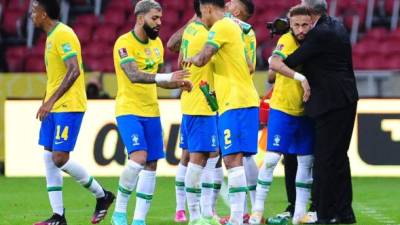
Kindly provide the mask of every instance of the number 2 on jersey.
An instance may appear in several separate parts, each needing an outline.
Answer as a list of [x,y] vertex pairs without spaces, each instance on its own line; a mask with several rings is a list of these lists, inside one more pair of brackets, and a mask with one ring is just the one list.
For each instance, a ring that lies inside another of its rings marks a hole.
[[56,140],[60,140],[61,138],[65,140],[64,141],[68,140],[68,137],[69,127],[67,126],[64,127],[61,133],[61,137],[60,135],[61,127],[60,125],[57,125],[56,130]]
[[231,144],[231,131],[229,129],[225,129],[227,130],[224,130],[224,137],[225,145],[227,145]]

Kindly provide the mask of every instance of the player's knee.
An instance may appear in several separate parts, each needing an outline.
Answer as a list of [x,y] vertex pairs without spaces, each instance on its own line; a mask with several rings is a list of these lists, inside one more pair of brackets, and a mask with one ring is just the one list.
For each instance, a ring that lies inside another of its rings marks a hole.
[[238,154],[233,154],[235,155],[230,155],[224,156],[223,161],[224,159],[224,163],[227,169],[233,168],[235,167],[239,167],[243,165],[242,160],[243,159],[242,155]]
[[149,161],[151,162],[146,162],[144,168],[146,170],[152,171],[156,171],[157,167],[157,161]]
[[180,165],[181,164],[187,167],[188,165],[189,159],[190,161],[190,156],[188,152],[189,151],[183,151],[182,154],[180,161]]
[[271,168],[275,168],[277,165],[281,157],[281,155],[280,153],[272,152],[267,152],[267,154],[265,158],[265,163],[264,161],[265,167],[266,169]]
[[311,168],[313,167],[314,157],[311,155],[302,155],[304,156],[299,156],[297,157],[298,161],[298,167],[307,168]]
[[64,153],[53,153],[53,154],[52,158],[55,165],[59,168],[61,168],[69,159],[69,155]]
[[143,166],[145,166],[147,159],[147,155],[146,151],[136,151],[129,154],[129,159]]

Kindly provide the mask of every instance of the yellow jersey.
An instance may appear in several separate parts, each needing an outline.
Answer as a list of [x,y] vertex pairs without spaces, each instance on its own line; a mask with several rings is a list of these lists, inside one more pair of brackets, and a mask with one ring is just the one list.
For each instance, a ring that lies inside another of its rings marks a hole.
[[76,56],[80,67],[80,75],[65,94],[58,99],[50,112],[83,112],[86,110],[87,102],[85,87],[84,73],[82,63],[81,48],[79,40],[77,36],[71,28],[59,21],[54,28],[48,33],[45,48],[45,62],[47,75],[48,81],[47,79],[45,102],[57,91],[65,77],[67,70],[67,66],[65,65],[65,61],[70,58]]
[[[274,90],[271,98],[270,103],[271,108],[279,110],[293,116],[300,116],[304,115],[303,90],[300,82],[277,73],[275,81]],[[276,49],[274,52],[276,52],[283,56],[287,56],[293,53],[299,46],[299,45],[292,33],[288,32],[280,37],[278,41]]]
[[222,115],[226,110],[254,107],[258,107],[259,101],[258,94],[254,86],[249,70],[246,59],[245,43],[244,43],[242,30],[240,28],[234,21],[226,17],[214,23],[209,32],[207,43],[219,49],[213,58],[214,78],[215,89],[219,108],[219,114]]
[[164,49],[161,40],[158,38],[154,40],[149,39],[147,42],[140,40],[133,31],[132,31],[119,37],[114,46],[113,54],[115,71],[117,76],[118,90],[116,100],[116,116],[126,115],[130,114],[138,116],[149,117],[156,117],[160,116],[159,108],[157,98],[157,89],[156,84],[148,84],[132,83],[123,70],[121,66],[123,63],[134,62],[137,64],[139,70],[148,73],[157,73],[163,62]]
[[244,39],[245,43],[246,51],[248,57],[252,63],[255,70],[256,64],[256,49],[257,45],[255,32],[252,28],[247,34],[244,34]]
[[[192,82],[194,89],[190,92],[184,91],[181,96],[181,106],[183,114],[192,115],[215,115],[208,104],[206,98],[200,89],[199,85],[202,80],[207,81],[212,88],[213,84],[213,73],[211,65],[211,61],[203,67],[197,67],[193,65],[189,68],[190,76],[189,80]],[[207,41],[208,30],[203,23],[197,21],[189,24],[185,29],[182,37],[181,52],[184,59],[189,58],[194,56],[201,51]]]

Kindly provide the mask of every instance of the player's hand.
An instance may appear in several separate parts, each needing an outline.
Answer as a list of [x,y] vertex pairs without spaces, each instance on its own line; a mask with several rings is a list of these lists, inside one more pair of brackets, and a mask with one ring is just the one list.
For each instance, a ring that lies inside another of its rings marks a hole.
[[46,103],[45,101],[39,109],[36,115],[36,118],[40,120],[41,121],[43,121],[51,111],[53,107],[54,103],[50,101],[47,101]]
[[303,79],[305,80],[301,81],[301,83],[304,93],[303,97],[303,101],[306,102],[309,100],[311,93],[311,89],[307,79]]
[[172,73],[171,81],[169,81],[173,83],[176,82],[180,82],[184,81],[185,78],[189,78],[190,74],[185,68],[184,70],[182,70],[176,71]]
[[182,62],[182,68],[189,68],[193,63],[192,58],[186,58],[188,59],[183,59]]
[[184,80],[180,82],[180,87],[182,90],[190,92],[192,90],[193,86],[192,82],[188,80]]

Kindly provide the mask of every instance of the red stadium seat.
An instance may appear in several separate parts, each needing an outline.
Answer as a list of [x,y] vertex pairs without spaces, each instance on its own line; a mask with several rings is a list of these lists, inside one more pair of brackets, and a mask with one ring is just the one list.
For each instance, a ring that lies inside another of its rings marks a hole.
[[41,58],[31,57],[26,60],[25,69],[25,71],[30,72],[45,72],[46,70],[43,58]]
[[104,19],[103,26],[111,26],[118,27],[122,26],[125,22],[126,21],[126,17],[125,14],[120,11],[107,11],[104,15]]
[[14,10],[8,10],[4,11],[4,13],[2,25],[4,31],[9,34],[13,35],[17,34],[18,27],[21,21],[20,20],[22,19],[25,12],[25,11],[18,9]]
[[11,47],[6,50],[6,61],[10,72],[20,72],[24,71],[24,66],[25,60],[28,54],[27,48],[23,46],[21,47]]
[[9,2],[8,0],[7,11],[12,11],[16,10],[23,11],[27,11],[29,7],[30,3],[30,0],[10,0]]
[[98,17],[92,14],[84,14],[86,15],[77,16],[75,22],[75,24],[84,24],[89,26],[92,27],[93,27],[100,23],[98,22],[100,21]]
[[92,28],[89,26],[84,25],[86,24],[75,24],[73,27],[74,32],[75,32],[79,39],[82,45],[83,44],[88,43],[91,39],[92,32]]
[[90,42],[92,43],[88,43],[88,45],[83,47],[83,54],[84,60],[89,59],[87,58],[95,59],[99,58],[104,55],[104,50],[107,49],[107,45],[103,43],[99,42]]
[[386,39],[390,31],[388,29],[381,27],[377,27],[379,28],[374,28],[369,31],[365,36],[364,38],[366,38],[370,40],[381,41],[382,39]]
[[117,37],[116,36],[117,32],[117,28],[116,27],[108,26],[97,26],[94,30],[94,32],[92,40],[96,42],[100,42],[110,44],[115,42]]
[[30,48],[29,57],[35,57],[43,59],[44,58],[45,50],[45,42],[40,42],[35,44],[31,50]]
[[93,58],[89,58],[84,61],[85,69],[89,71],[99,71],[99,72],[103,70],[103,65],[101,64],[103,64],[101,60]]

